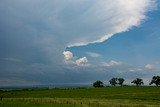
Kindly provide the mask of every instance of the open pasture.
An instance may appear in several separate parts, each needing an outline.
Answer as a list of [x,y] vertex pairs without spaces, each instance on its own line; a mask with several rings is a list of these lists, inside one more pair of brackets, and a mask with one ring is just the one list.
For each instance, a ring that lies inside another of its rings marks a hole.
[[1,91],[0,93],[1,99],[0,103],[0,107],[160,107],[160,87],[149,87],[145,86],[141,87],[128,86],[126,87],[114,87],[94,88],[76,88],[70,89],[72,88],[66,89],[25,89],[19,90],[5,91]]

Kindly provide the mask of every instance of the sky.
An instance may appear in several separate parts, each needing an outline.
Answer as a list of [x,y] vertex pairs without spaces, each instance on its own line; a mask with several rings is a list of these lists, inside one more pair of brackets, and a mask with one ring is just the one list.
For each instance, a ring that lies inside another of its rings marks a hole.
[[114,77],[122,77],[126,80],[125,84],[130,84],[133,79],[138,78],[142,78],[147,85],[154,75],[160,75],[160,1],[156,0],[80,0],[34,0],[1,0],[0,3],[0,86],[21,86],[44,85],[74,84],[92,84],[95,80],[100,80],[107,84],[109,80]]

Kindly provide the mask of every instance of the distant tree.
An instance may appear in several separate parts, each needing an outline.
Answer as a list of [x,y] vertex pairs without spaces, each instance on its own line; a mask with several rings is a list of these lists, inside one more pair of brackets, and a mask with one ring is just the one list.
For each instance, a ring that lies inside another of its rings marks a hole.
[[123,84],[123,82],[126,80],[123,78],[118,78],[117,81],[118,79],[118,83],[121,87]]
[[136,84],[138,86],[142,85],[143,84],[144,84],[142,79],[138,78],[137,78],[130,83],[132,83]]
[[94,88],[99,87],[103,87],[104,86],[102,81],[98,81],[100,80],[97,81],[93,83],[93,87],[96,87]]
[[110,84],[113,86],[115,86],[117,83],[117,78],[111,78],[113,79],[109,80]]
[[153,76],[151,82],[150,81],[149,85],[156,84],[154,85],[159,86],[160,84],[160,76]]

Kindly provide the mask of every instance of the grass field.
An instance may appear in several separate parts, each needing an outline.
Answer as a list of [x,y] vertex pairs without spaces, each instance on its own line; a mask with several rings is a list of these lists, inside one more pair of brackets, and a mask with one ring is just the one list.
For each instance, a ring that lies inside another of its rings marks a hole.
[[38,89],[22,90],[4,91],[0,91],[0,98],[1,96],[0,103],[0,107],[160,107],[160,87],[149,87],[145,86],[141,87],[128,86],[126,87],[115,87],[95,88],[87,88],[67,89]]

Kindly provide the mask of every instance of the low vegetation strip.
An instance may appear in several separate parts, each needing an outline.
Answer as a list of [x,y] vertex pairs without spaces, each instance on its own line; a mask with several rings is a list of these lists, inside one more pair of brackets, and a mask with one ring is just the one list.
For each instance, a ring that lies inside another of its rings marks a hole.
[[79,88],[57,89],[59,88],[51,89],[29,89],[9,90],[1,89],[0,94],[1,99],[0,102],[0,107],[18,107],[16,106],[8,106],[11,105],[22,105],[19,107],[37,107],[38,104],[41,107],[121,107],[160,107],[160,87],[156,87],[150,86],[152,87],[144,86],[137,86],[139,87],[133,86],[125,86],[123,87],[112,87],[92,88]]
[[[135,107],[159,107],[160,103],[160,102],[156,101],[148,101],[148,102],[141,100],[130,100],[124,99],[126,100],[118,99],[111,100],[107,99],[90,99],[84,98],[80,99],[66,98],[5,98],[1,101],[0,102],[0,106],[9,104],[8,105],[12,104],[14,105],[19,104],[23,107],[23,105],[46,105],[44,104],[49,105],[50,103],[50,106],[56,107],[58,107],[54,105],[61,105],[63,107],[67,106],[67,105],[72,107],[115,107],[119,106],[130,107],[130,106]],[[44,106],[44,107],[48,107],[49,106]]]

